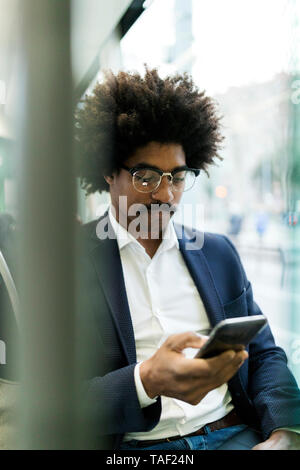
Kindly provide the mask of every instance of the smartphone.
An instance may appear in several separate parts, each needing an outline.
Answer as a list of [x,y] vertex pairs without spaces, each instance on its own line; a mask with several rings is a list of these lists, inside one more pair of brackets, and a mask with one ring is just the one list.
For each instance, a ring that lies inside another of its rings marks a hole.
[[215,326],[211,332],[207,341],[194,357],[197,358],[210,358],[218,355],[227,350],[233,350],[238,351],[244,349],[247,344],[259,333],[266,327],[267,323],[266,317],[262,315],[255,315],[255,316],[231,318],[222,321]]

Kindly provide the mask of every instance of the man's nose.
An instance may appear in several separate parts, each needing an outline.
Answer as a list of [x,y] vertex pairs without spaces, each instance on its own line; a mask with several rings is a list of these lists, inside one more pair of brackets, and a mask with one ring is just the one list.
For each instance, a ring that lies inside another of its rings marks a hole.
[[174,196],[172,188],[172,184],[167,175],[163,176],[160,184],[158,188],[152,192],[152,197],[154,200],[158,200],[162,203],[170,203],[174,200]]

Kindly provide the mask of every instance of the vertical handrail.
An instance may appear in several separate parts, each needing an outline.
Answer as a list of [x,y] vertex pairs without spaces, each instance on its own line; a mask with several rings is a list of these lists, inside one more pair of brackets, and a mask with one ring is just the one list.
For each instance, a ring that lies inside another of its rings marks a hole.
[[20,73],[19,132],[18,139],[20,160],[19,171],[19,212],[20,232],[18,264],[19,268],[22,335],[21,361],[22,379],[22,435],[19,447],[27,449],[66,449],[75,447],[76,427],[75,406],[74,321],[75,188],[72,157],[72,85],[70,43],[70,0],[28,0],[20,2],[20,40],[21,62]]

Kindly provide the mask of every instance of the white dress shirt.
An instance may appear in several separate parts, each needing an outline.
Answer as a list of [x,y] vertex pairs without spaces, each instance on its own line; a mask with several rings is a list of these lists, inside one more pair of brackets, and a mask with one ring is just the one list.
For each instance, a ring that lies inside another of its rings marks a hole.
[[[126,230],[115,220],[110,207],[109,212],[110,221],[116,234],[124,276],[126,290],[133,326],[138,364],[135,369],[135,382],[138,396],[141,407],[149,406],[157,400],[148,397],[145,391],[139,375],[139,366],[141,362],[151,357],[167,338],[172,334],[190,331],[201,334],[211,327],[201,298],[188,270],[180,251],[177,237],[172,221],[168,224],[161,243],[152,259],[148,255],[142,245]],[[233,408],[227,383],[205,395],[198,405],[194,406],[180,400],[162,396],[162,411],[160,421],[153,430],[147,432],[127,433],[123,440],[137,439],[142,440],[157,439],[180,435],[185,435],[193,432],[208,423],[220,419],[229,413]],[[183,351],[187,357],[193,357],[197,351],[192,348],[188,348]]]

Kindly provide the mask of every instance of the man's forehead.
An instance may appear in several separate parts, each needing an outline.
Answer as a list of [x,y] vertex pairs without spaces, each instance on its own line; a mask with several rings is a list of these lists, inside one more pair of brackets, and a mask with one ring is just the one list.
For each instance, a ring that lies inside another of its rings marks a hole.
[[[147,162],[142,162],[133,166],[136,168],[145,168],[162,170],[163,168],[160,166],[154,165]],[[163,170],[170,171],[177,169],[186,169],[186,165],[184,164],[180,165],[176,165],[175,167],[165,169]]]
[[134,154],[127,160],[126,164],[132,167],[135,166],[150,166],[155,167],[161,169],[165,171],[170,171],[178,167],[186,165],[186,160],[184,151],[181,145],[177,144],[161,144],[153,142],[143,147],[138,148]]

